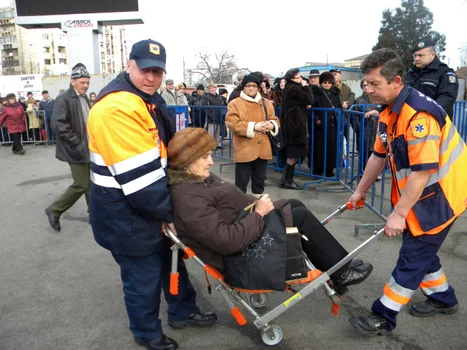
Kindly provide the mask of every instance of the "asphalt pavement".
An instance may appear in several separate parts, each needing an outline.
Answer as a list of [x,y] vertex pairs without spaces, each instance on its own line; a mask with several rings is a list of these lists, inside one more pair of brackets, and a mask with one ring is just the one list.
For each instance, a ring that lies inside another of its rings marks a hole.
[[[72,182],[68,165],[55,159],[55,147],[25,145],[26,152],[24,156],[13,155],[10,147],[0,147],[1,210],[0,243],[0,350],[38,349],[49,350],[76,349],[144,349],[133,342],[124,305],[119,269],[110,254],[95,243],[88,220],[84,197],[61,218],[62,232],[57,234],[48,224],[44,211]],[[374,264],[374,272],[364,283],[350,288],[350,292],[344,296],[339,316],[335,317],[330,311],[332,305],[321,288],[309,295],[272,322],[283,329],[284,339],[275,349],[357,349],[361,350],[394,349],[465,349],[467,340],[467,279],[466,275],[467,243],[467,218],[465,214],[456,222],[439,254],[448,280],[456,290],[460,305],[458,313],[422,319],[411,316],[406,308],[400,313],[396,330],[387,336],[365,337],[358,334],[348,321],[350,315],[367,311],[374,299],[379,298],[396,261],[401,238],[381,238],[359,254],[359,258]],[[166,304],[162,301],[161,316],[164,332],[178,341],[181,349],[249,350],[272,348],[262,344],[260,333],[247,313],[248,324],[242,327],[237,325],[219,293],[207,294],[204,273],[193,262],[187,261],[192,281],[198,292],[198,302],[202,310],[212,310],[218,313],[218,322],[211,328],[188,328],[174,331],[167,325]],[[302,200],[321,220],[349,199],[349,193],[329,181],[309,187],[306,192],[278,189],[275,185],[280,174],[269,170],[266,191],[273,198],[296,198]],[[350,251],[372,235],[372,230],[360,231],[358,238],[353,235],[355,225],[366,223],[383,223],[380,218],[366,208],[361,210],[344,212],[327,226],[330,232]],[[235,167],[226,165],[221,174],[218,166],[226,161],[216,161],[213,171],[228,181],[233,181]],[[266,310],[270,310],[291,296],[284,293],[272,293]],[[424,300],[418,290],[412,301]],[[333,191],[315,191],[319,187],[332,187]]]

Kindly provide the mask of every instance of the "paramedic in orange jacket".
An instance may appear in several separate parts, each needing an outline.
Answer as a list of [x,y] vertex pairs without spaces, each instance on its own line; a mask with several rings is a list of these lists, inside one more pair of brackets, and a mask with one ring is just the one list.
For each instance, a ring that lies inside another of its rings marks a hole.
[[447,114],[435,101],[403,83],[405,68],[398,54],[389,49],[380,49],[369,55],[362,64],[362,71],[368,84],[368,93],[376,103],[383,105],[373,152],[369,160],[362,179],[350,200],[354,204],[365,197],[367,191],[376,179],[389,153],[392,176],[392,204],[394,209],[387,219],[385,230],[385,236],[392,237],[402,234],[403,238],[398,260],[382,297],[374,302],[370,314],[353,316],[349,320],[359,332],[365,335],[383,334],[396,328],[396,316],[409,301],[418,287],[425,296],[427,300],[411,304],[410,313],[416,317],[426,317],[438,314],[453,314],[459,309],[454,289],[448,284],[437,253],[456,218],[465,211],[467,203],[467,179],[464,175],[467,164],[467,153],[466,146]]
[[214,313],[201,313],[196,304],[196,294],[190,282],[184,262],[179,258],[178,267],[180,284],[178,295],[170,295],[169,290],[169,279],[171,264],[170,240],[163,234],[164,227],[170,227],[174,231],[173,223],[172,204],[166,178],[167,153],[166,146],[175,130],[175,121],[168,116],[164,101],[157,92],[161,84],[165,70],[166,52],[162,44],[152,40],[143,40],[133,45],[125,72],[121,73],[101,91],[89,115],[88,128],[91,170],[90,216],[94,237],[98,244],[109,250],[120,267],[127,312],[135,342],[149,349],[158,350],[178,350],[177,342],[163,334],[159,317],[160,296],[163,289],[168,306],[168,325],[176,329],[189,325],[210,326],[218,319]]

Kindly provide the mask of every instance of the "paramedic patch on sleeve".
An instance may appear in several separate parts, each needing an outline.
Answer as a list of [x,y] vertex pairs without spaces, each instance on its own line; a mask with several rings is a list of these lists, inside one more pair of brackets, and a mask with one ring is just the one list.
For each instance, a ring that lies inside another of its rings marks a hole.
[[426,118],[421,118],[411,121],[410,125],[412,132],[412,133],[415,138],[422,138],[428,135],[429,129],[428,131],[428,126]]

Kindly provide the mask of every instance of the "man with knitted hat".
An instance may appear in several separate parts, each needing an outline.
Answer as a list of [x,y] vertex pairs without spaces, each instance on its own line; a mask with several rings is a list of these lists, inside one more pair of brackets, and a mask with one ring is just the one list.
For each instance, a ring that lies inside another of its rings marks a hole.
[[61,228],[60,221],[60,216],[70,208],[84,195],[89,208],[89,176],[90,170],[89,157],[88,138],[86,126],[90,109],[90,102],[86,94],[89,87],[90,79],[90,75],[85,67],[82,63],[78,63],[72,68],[70,88],[57,97],[53,106],[52,117],[52,124],[56,138],[56,158],[69,164],[73,180],[73,184],[53,203],[48,207],[45,210],[50,225],[55,231],[60,232]]
[[169,291],[169,279],[171,264],[170,240],[163,233],[168,227],[176,234],[173,223],[172,202],[167,186],[166,168],[167,164],[167,144],[175,132],[175,119],[169,118],[164,100],[157,92],[161,85],[166,67],[166,50],[162,44],[153,40],[142,40],[133,45],[126,67],[126,72],[122,72],[100,92],[90,113],[88,125],[91,166],[91,225],[96,242],[109,251],[120,267],[125,301],[130,327],[136,343],[152,350],[178,350],[177,342],[163,334],[159,313],[161,291],[163,290],[168,304],[168,325],[174,328],[181,328],[187,325],[210,326],[218,319],[214,313],[203,313],[196,307],[196,293],[190,282],[185,265],[180,256],[178,261],[179,283],[178,295],[171,295]]

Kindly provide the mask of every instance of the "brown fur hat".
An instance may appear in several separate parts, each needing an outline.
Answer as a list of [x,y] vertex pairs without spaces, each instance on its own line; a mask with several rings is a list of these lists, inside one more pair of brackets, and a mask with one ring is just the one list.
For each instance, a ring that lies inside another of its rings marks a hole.
[[319,80],[320,85],[321,84],[326,81],[327,82],[332,82],[333,84],[335,83],[335,79],[333,74],[330,72],[326,72],[328,71],[321,73]]
[[189,127],[179,131],[173,136],[168,145],[169,168],[176,170],[184,170],[191,164],[203,156],[208,152],[216,147],[216,143],[213,137],[203,128],[193,128]]

